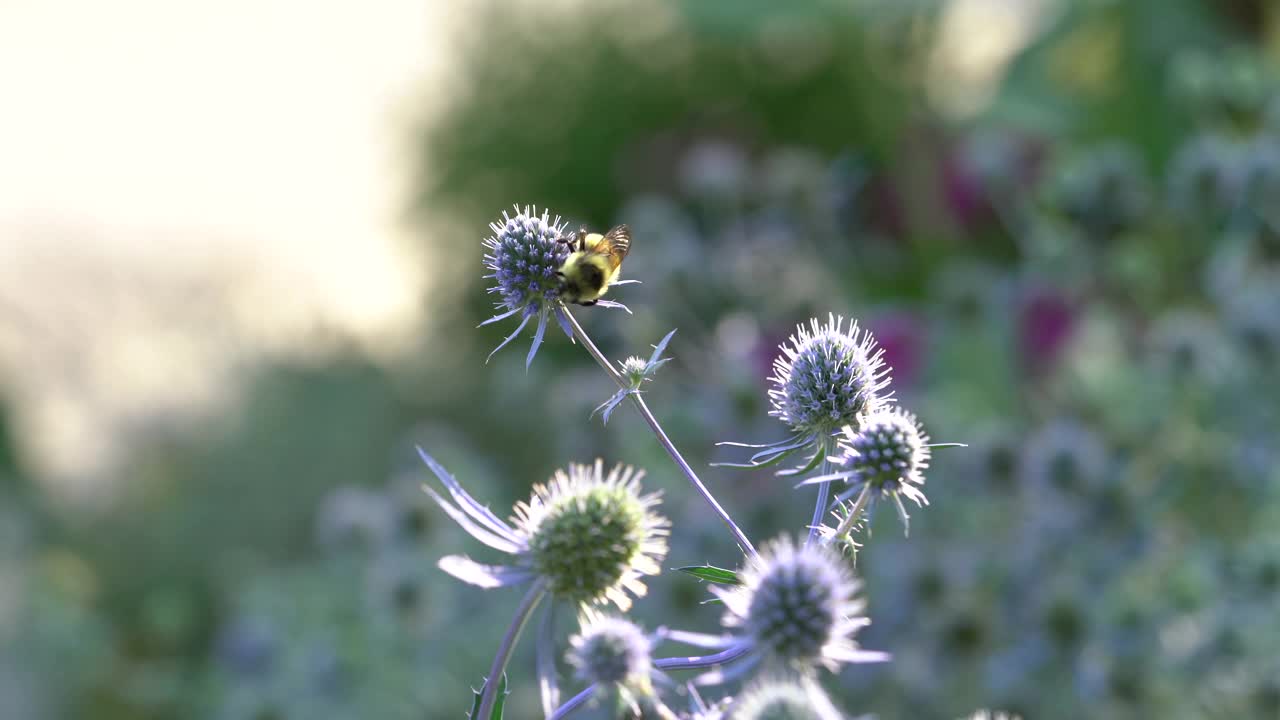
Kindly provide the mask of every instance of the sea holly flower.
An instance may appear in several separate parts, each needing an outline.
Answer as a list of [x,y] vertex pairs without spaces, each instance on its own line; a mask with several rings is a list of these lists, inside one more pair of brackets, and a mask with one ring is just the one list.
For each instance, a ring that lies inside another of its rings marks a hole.
[[853,640],[854,633],[871,622],[860,614],[866,604],[856,596],[860,586],[843,559],[833,550],[821,544],[799,545],[784,535],[764,548],[738,575],[739,585],[713,585],[708,588],[722,600],[727,610],[721,623],[732,631],[715,645],[743,654],[735,665],[705,673],[698,681],[704,685],[736,678],[762,662],[770,669],[808,674],[820,666],[835,672],[842,664],[888,661],[887,653],[861,650]]
[[850,488],[836,498],[839,503],[856,497],[840,525],[830,533],[832,537],[843,537],[865,508],[870,517],[880,500],[887,498],[892,500],[904,525],[904,533],[909,527],[909,515],[902,501],[904,496],[919,506],[928,505],[928,500],[921,489],[925,481],[924,474],[930,459],[932,445],[914,415],[897,407],[880,410],[868,416],[860,427],[846,426],[839,447],[839,454],[829,459],[841,470],[807,479],[799,485],[816,484],[844,480]]
[[[488,292],[500,295],[500,299],[496,306],[497,314],[483,322],[482,326],[520,314],[521,320],[516,330],[490,353],[489,358],[519,335],[532,318],[537,317],[538,321],[533,341],[526,359],[526,368],[530,365],[543,340],[548,318],[553,315],[565,334],[572,338],[573,332],[560,296],[561,282],[560,270],[571,252],[565,225],[557,215],[553,220],[545,209],[540,215],[534,207],[526,206],[522,212],[516,205],[514,216],[504,211],[501,221],[490,223],[492,235],[483,242],[489,252],[485,256],[485,267],[493,272],[483,277],[494,281]],[[627,310],[621,303],[601,300],[597,306]],[[614,285],[637,281],[615,281]]]
[[552,598],[586,606],[611,601],[625,611],[631,606],[630,594],[642,596],[647,592],[641,577],[659,573],[658,563],[667,553],[668,520],[652,511],[659,503],[659,493],[641,495],[638,484],[644,473],[620,464],[605,474],[600,459],[592,465],[570,464],[567,471],[559,469],[546,485],[535,485],[530,501],[517,504],[510,522],[504,521],[473,499],[439,463],[419,448],[419,455],[446,487],[454,502],[447,501],[428,485],[423,488],[447,514],[477,540],[514,558],[512,565],[483,565],[464,556],[448,556],[439,560],[439,567],[460,580],[485,588],[499,587],[541,581]]
[[606,615],[586,609],[582,613],[579,632],[570,638],[570,647],[566,658],[580,680],[594,685],[599,689],[614,693],[638,717],[642,716],[641,705],[652,707],[664,716],[675,717],[659,700],[654,689],[654,682],[672,686],[672,681],[652,664],[652,650],[661,638],[661,633],[647,634],[637,625],[623,618]]
[[1049,187],[1049,202],[1070,222],[1096,240],[1103,240],[1131,229],[1141,220],[1149,205],[1148,179],[1140,157],[1131,145],[1113,142],[1090,148],[1060,166]]
[[619,363],[620,375],[626,384],[626,388],[621,388],[612,396],[593,411],[592,415],[602,412],[603,421],[606,425],[612,413],[630,394],[639,393],[642,383],[650,381],[660,367],[671,359],[660,357],[676,331],[672,330],[654,347],[654,351],[648,360],[632,356]]
[[846,326],[843,318],[830,315],[826,324],[812,318],[807,328],[803,323],[781,348],[781,354],[774,360],[774,374],[770,379],[773,386],[768,392],[771,406],[769,413],[786,424],[794,434],[785,440],[765,445],[748,445],[728,442],[719,444],[760,449],[746,464],[720,463],[725,466],[750,468],[770,466],[798,452],[811,451],[812,455],[804,465],[779,474],[798,474],[810,471],[824,460],[834,444],[833,436],[845,426],[859,426],[867,415],[877,412],[891,401],[891,393],[885,393],[890,381],[872,334],[861,331],[855,321]]

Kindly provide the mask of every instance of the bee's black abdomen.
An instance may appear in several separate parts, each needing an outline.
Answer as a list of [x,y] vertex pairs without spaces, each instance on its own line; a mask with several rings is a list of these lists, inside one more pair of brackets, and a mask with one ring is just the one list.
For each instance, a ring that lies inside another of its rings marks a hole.
[[586,265],[582,268],[581,277],[582,284],[594,292],[597,292],[603,288],[605,280],[603,272],[599,268],[594,265]]

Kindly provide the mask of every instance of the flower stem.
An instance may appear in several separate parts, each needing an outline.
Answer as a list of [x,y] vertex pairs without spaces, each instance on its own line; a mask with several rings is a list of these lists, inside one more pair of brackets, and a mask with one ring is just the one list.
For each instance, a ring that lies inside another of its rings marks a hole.
[[704,656],[678,657],[657,659],[653,663],[654,667],[665,670],[678,669],[688,669],[709,667],[726,664],[735,660],[746,654],[749,648],[744,645],[737,645],[712,655]]
[[[696,490],[717,514],[727,527],[744,553],[749,557],[756,557],[757,553],[743,531],[736,524],[703,484],[672,442],[638,393],[630,393],[628,397],[649,426],[662,446]],[[563,311],[574,331],[574,334],[600,366],[604,369],[620,388],[625,389],[629,387],[625,380],[609,362],[592,341],[572,314],[565,307]]]
[[[829,504],[830,494],[830,483],[823,482],[818,484],[818,494],[811,523],[805,545],[807,546],[813,543],[818,534],[818,529],[826,515],[826,509]],[[818,473],[821,477],[830,473],[830,464],[827,458],[828,451],[825,442],[819,441],[816,451],[822,453],[823,457],[819,467]]]
[[561,720],[586,703],[586,701],[592,697],[597,687],[597,684],[592,684],[572,698],[567,701],[548,716],[548,720]]
[[491,716],[499,684],[498,678],[503,674],[513,652],[521,632],[546,592],[546,586],[544,580],[537,580],[526,594],[517,610],[507,631],[502,640],[494,659],[484,685],[477,717],[486,719]]
[[[827,514],[827,503],[831,501],[831,483],[818,483],[818,501],[813,507],[813,519],[809,524],[809,537],[805,539],[804,544],[813,544],[813,538],[818,537],[818,527],[822,524],[822,520]],[[832,470],[828,468],[827,460],[823,460],[818,470],[819,474],[826,475]]]

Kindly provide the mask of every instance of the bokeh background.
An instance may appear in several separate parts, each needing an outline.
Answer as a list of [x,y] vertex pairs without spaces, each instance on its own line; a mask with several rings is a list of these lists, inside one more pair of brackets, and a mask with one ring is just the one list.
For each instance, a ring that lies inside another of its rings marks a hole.
[[[7,718],[461,718],[518,598],[460,585],[433,568],[438,556],[477,549],[423,498],[413,444],[426,446],[477,496],[505,508],[566,462],[601,457],[645,466],[675,526],[668,566],[734,562],[733,544],[682,482],[639,419],[624,409],[605,427],[587,417],[612,388],[582,351],[554,335],[526,373],[522,343],[483,361],[510,327],[474,328],[492,310],[483,287],[480,242],[504,207],[533,203],[593,228],[628,221],[637,237],[625,274],[644,283],[616,291],[635,315],[589,310],[578,315],[610,356],[625,357],[680,328],[649,403],[695,466],[732,458],[715,441],[780,439],[786,430],[765,415],[768,364],[796,323],[832,312],[861,319],[886,349],[900,403],[916,411],[934,439],[971,445],[938,453],[909,537],[883,512],[858,560],[874,621],[863,644],[895,654],[890,665],[852,668],[824,682],[849,713],[948,719],[992,705],[1034,718],[1280,718],[1280,391],[1280,8],[1265,0],[939,0],[381,3],[6,1],[0,9],[0,716]],[[755,539],[806,524],[813,498],[766,473],[705,469],[703,477]],[[694,580],[664,573],[635,611],[642,621],[712,632],[719,616]],[[528,647],[513,664],[511,719],[537,716]]]

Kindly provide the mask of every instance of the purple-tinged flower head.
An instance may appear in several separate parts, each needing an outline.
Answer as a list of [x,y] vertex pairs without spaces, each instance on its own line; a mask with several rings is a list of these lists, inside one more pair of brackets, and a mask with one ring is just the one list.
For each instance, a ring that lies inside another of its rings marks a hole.
[[733,700],[726,716],[727,720],[840,720],[842,716],[822,690],[809,678],[802,677],[797,679],[787,680],[773,679],[757,682],[743,691],[741,695]]
[[1269,367],[1280,355],[1280,314],[1273,309],[1280,305],[1280,276],[1274,279],[1267,277],[1250,283],[1238,289],[1224,300],[1224,321],[1229,333],[1244,351],[1243,355]]
[[711,590],[724,601],[726,611],[721,624],[737,632],[729,646],[745,651],[746,655],[733,674],[743,673],[761,661],[772,668],[808,674],[821,665],[834,672],[844,663],[880,662],[889,659],[885,653],[861,650],[853,640],[854,633],[871,622],[862,614],[865,604],[856,594],[861,586],[838,553],[822,544],[801,545],[785,535],[771,543],[738,574],[740,584],[732,587],[712,586]]
[[1147,210],[1149,198],[1148,181],[1141,160],[1132,147],[1119,143],[1109,143],[1091,149],[1069,160],[1060,167],[1049,188],[1049,203],[1070,221],[1096,239],[1106,239],[1131,229]]
[[1193,220],[1204,218],[1219,218],[1239,204],[1239,150],[1230,140],[1216,134],[1202,134],[1187,141],[1177,153],[1169,172],[1168,184],[1169,204],[1172,209]]
[[250,680],[265,678],[277,660],[281,650],[278,630],[268,618],[250,615],[242,615],[234,618],[220,629],[216,642],[217,659],[231,672]]
[[535,485],[529,501],[516,504],[512,520],[506,523],[468,495],[451,475],[431,457],[419,449],[422,458],[447,488],[454,502],[450,503],[428,486],[423,486],[428,495],[474,538],[495,549],[515,557],[514,565],[486,566],[462,556],[448,556],[439,561],[440,568],[466,582],[488,589],[540,580],[554,598],[583,606],[611,601],[625,611],[631,602],[628,592],[640,597],[647,592],[641,577],[659,573],[658,563],[666,554],[669,521],[652,510],[660,503],[658,493],[641,495],[638,483],[644,473],[618,464],[606,476],[600,459],[592,465],[571,464],[567,471],[559,469],[546,485]]
[[869,416],[857,427],[849,426],[844,429],[836,464],[842,467],[842,471],[833,475],[848,482],[849,489],[837,499],[842,501],[855,496],[859,497],[858,505],[867,505],[869,514],[882,499],[892,499],[906,530],[910,519],[901,498],[905,496],[920,506],[927,505],[928,501],[921,489],[925,481],[924,473],[931,456],[929,440],[913,414],[897,407],[880,410]]
[[[490,223],[492,235],[483,242],[486,248],[485,265],[492,272],[485,276],[495,282],[487,291],[499,295],[500,299],[496,306],[498,314],[481,324],[487,324],[519,314],[522,318],[519,327],[493,351],[495,353],[518,335],[532,317],[538,316],[539,322],[534,342],[527,359],[527,366],[532,360],[544,335],[548,314],[561,312],[559,300],[560,279],[558,274],[570,252],[568,244],[559,241],[566,230],[558,215],[553,220],[545,210],[539,215],[536,209],[527,205],[522,212],[517,205],[514,216],[504,211],[501,221]],[[565,321],[557,314],[562,326],[566,327]]]
[[1267,107],[1264,120],[1264,130],[1269,133],[1274,137],[1280,138],[1280,93],[1276,93],[1272,98]]
[[525,309],[531,306],[538,308],[558,297],[559,280],[557,274],[569,253],[567,245],[559,241],[566,227],[557,216],[553,221],[545,210],[538,216],[536,209],[526,206],[523,212],[517,210],[514,216],[504,211],[502,221],[489,224],[493,234],[483,243],[490,252],[485,257],[486,265],[493,273],[487,277],[494,279],[495,285],[489,291],[500,294],[502,306],[509,310]]
[[680,185],[685,194],[693,199],[719,201],[734,199],[744,193],[750,178],[750,164],[743,150],[731,142],[709,140],[698,143],[685,154],[678,170]]
[[1072,420],[1061,419],[1046,424],[1028,438],[1024,447],[1021,469],[1024,480],[1033,490],[1046,491],[1057,498],[1058,502],[1051,502],[1055,512],[1062,513],[1065,509],[1061,500],[1079,500],[1098,490],[1105,479],[1109,464],[1108,452],[1100,438],[1090,429]]
[[1040,534],[1069,533],[1102,510],[1111,511],[1124,506],[1124,487],[1107,487],[1107,472],[1111,467],[1111,457],[1101,439],[1092,430],[1070,419],[1059,419],[1045,425],[1029,435],[1021,453],[1020,472],[1025,488],[1024,495],[1027,506],[1027,523],[1035,526]]
[[392,504],[385,494],[364,488],[352,486],[340,486],[329,492],[322,502],[316,520],[316,537],[321,546],[331,550],[371,552],[384,544],[393,536],[395,522]]
[[809,458],[801,466],[780,471],[779,475],[796,475],[808,472],[825,460],[835,442],[834,437],[845,425],[860,425],[865,417],[887,406],[893,399],[886,390],[889,384],[888,371],[883,362],[883,350],[878,348],[872,335],[859,329],[853,320],[845,327],[844,319],[831,314],[824,325],[812,318],[808,326],[801,324],[790,338],[779,346],[780,353],[774,359],[769,391],[770,414],[789,426],[793,434],[787,439],[761,445],[724,442],[719,444],[760,449],[745,463],[716,463],[721,466],[752,468],[771,466],[797,453],[810,452]]
[[626,619],[586,611],[582,616],[580,632],[571,637],[567,660],[575,669],[578,677],[585,682],[608,686],[617,686],[646,694],[651,690],[650,675],[652,671],[651,652],[653,645],[652,639],[639,627]]
[[387,486],[386,495],[391,508],[393,532],[396,539],[408,542],[421,542],[427,539],[433,527],[434,514],[434,503],[422,492],[420,479],[416,473],[400,473],[391,478]]
[[426,570],[419,561],[416,550],[408,548],[383,552],[367,570],[366,585],[367,604],[374,616],[409,625],[418,625],[426,619],[431,609],[430,591],[433,586],[426,576]]
[[769,390],[771,405],[770,414],[786,423],[798,434],[827,437],[847,425],[857,425],[867,415],[878,410],[890,400],[885,391],[889,384],[888,374],[883,365],[882,354],[870,332],[861,332],[855,320],[845,327],[843,319],[830,314],[827,323],[821,324],[813,318],[808,326],[799,325],[774,362],[773,388]]
[[1224,328],[1210,316],[1198,310],[1174,309],[1162,313],[1153,323],[1146,337],[1147,362],[1150,367],[1169,379],[1181,382],[1187,379],[1214,381],[1224,377],[1231,366],[1232,360],[1230,343]]
[[1280,221],[1280,139],[1262,138],[1254,141],[1248,149],[1243,162],[1241,182],[1241,193],[1245,203],[1272,222]]

